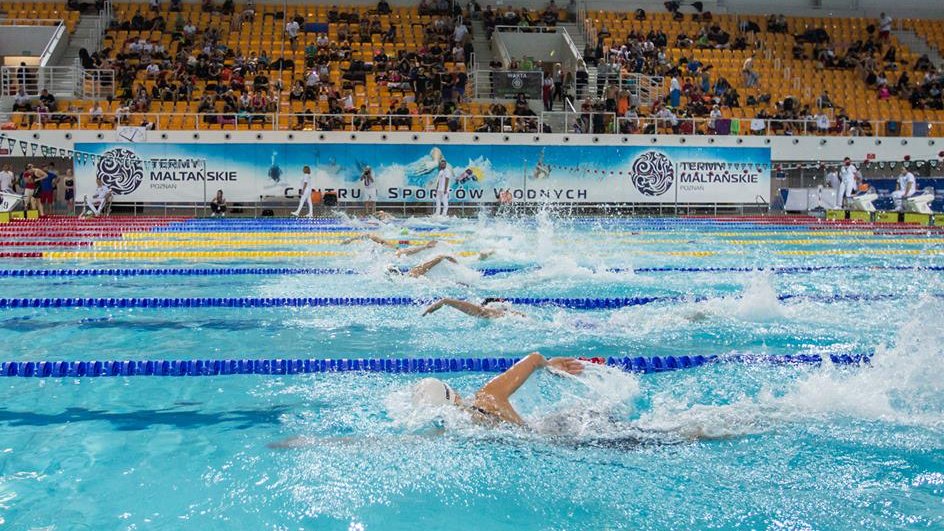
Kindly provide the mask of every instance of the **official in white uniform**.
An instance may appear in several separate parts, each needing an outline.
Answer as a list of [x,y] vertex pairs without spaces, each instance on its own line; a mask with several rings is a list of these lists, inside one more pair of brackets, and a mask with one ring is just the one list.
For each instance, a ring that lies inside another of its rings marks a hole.
[[298,208],[291,214],[294,216],[300,216],[304,205],[308,205],[308,211],[307,218],[313,218],[313,208],[311,195],[312,185],[310,176],[311,172],[310,167],[306,165],[303,168],[303,174],[302,179],[299,185],[299,192],[300,194]]
[[898,176],[896,190],[892,193],[892,197],[896,210],[901,211],[902,207],[903,199],[911,197],[916,193],[916,180],[914,175],[903,165]]
[[446,159],[441,159],[439,165],[439,171],[437,180],[436,199],[436,216],[448,216],[448,204],[450,184],[454,179],[452,171],[448,166]]
[[95,216],[99,216],[112,193],[109,187],[103,184],[103,183],[99,177],[97,180],[97,187],[91,198],[86,195],[86,206],[89,213]]
[[857,167],[852,164],[850,158],[846,157],[839,171],[840,182],[839,191],[837,195],[837,203],[844,204],[846,200],[852,197],[856,189],[858,183],[861,179],[861,175]]

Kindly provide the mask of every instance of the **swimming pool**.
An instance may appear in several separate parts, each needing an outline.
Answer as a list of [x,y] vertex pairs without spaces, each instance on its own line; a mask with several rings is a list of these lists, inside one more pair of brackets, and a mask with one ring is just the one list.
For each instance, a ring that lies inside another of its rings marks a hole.
[[[366,372],[198,377],[0,378],[0,520],[12,528],[427,529],[933,528],[944,525],[944,390],[942,274],[944,231],[820,222],[808,218],[754,219],[562,219],[546,213],[523,219],[409,220],[380,225],[345,218],[310,221],[129,218],[76,223],[63,218],[1,226],[0,323],[7,361],[323,358],[416,358],[519,357],[529,352],[586,357],[695,356],[873,354],[869,366],[718,362],[687,370],[640,375],[594,366],[579,380],[540,373],[515,394],[515,404],[536,428],[532,431],[481,428],[461,418],[446,419],[446,435],[431,436],[404,394],[423,375]],[[572,304],[517,304],[527,317],[480,321],[446,309],[424,318],[422,302],[441,297],[543,299],[640,301],[607,308],[574,308]],[[365,241],[342,245],[342,239],[365,232],[415,243],[438,239],[438,247],[407,259]],[[442,253],[457,253],[459,264],[437,267],[426,279],[388,273]],[[466,395],[491,376],[477,371],[437,374]],[[275,300],[267,305],[192,307],[192,300]],[[278,450],[269,445],[299,435],[315,444]],[[290,305],[288,299],[326,298],[330,303]],[[141,299],[179,301],[142,308]],[[379,304],[408,298],[417,304]],[[695,433],[717,438],[693,442]]]

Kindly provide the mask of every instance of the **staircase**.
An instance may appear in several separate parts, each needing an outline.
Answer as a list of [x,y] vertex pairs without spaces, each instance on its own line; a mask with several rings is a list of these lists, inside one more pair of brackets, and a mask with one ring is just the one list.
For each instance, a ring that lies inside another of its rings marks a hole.
[[895,30],[891,32],[898,40],[903,45],[907,47],[911,52],[919,54],[927,54],[933,65],[938,66],[944,64],[944,59],[941,55],[939,50],[932,46],[925,40],[913,31],[905,29]]
[[[583,54],[586,47],[587,41],[583,33],[583,28],[578,23],[568,22],[560,25],[566,30],[574,44],[580,54]],[[596,67],[587,63],[588,83],[586,93],[576,94],[576,102],[597,94],[598,88],[598,71]],[[555,104],[555,111],[558,110],[556,106],[560,104]],[[562,107],[560,110],[567,110]]]
[[55,66],[73,66],[78,64],[79,52],[80,48],[86,48],[90,54],[98,50],[101,41],[102,31],[99,15],[94,15],[82,14],[75,28],[74,32],[70,35],[68,47]]

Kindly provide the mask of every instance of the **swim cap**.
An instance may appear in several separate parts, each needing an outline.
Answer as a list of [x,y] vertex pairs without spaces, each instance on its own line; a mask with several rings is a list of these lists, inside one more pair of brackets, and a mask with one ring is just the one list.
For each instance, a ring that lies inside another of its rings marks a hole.
[[417,383],[414,387],[412,395],[412,402],[414,406],[439,407],[456,404],[458,397],[453,389],[447,383],[435,378],[425,378]]

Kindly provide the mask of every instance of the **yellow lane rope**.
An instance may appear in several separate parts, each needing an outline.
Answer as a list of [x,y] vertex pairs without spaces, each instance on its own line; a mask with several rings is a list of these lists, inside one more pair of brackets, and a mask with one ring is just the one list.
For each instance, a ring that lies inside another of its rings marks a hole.
[[[231,247],[233,248],[246,247],[323,245],[340,245],[343,239],[321,239],[301,238],[299,239],[240,239],[231,241],[227,240],[212,239],[200,241],[180,240],[134,240],[124,241],[118,240],[96,241],[92,245],[97,248],[113,249],[156,248],[160,249],[171,248]],[[408,245],[425,245],[429,240],[398,240],[398,242]],[[442,240],[446,243],[458,243],[464,240]]]

